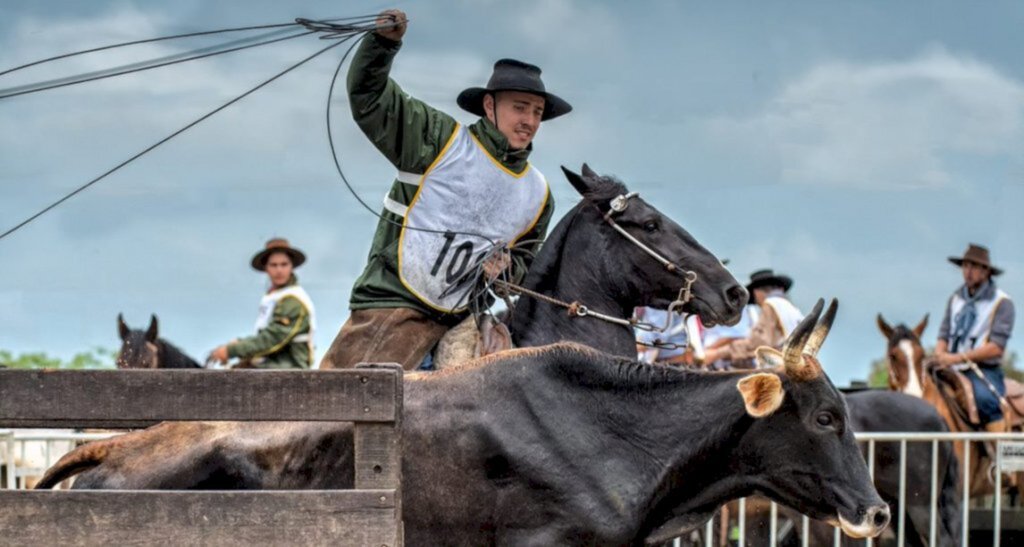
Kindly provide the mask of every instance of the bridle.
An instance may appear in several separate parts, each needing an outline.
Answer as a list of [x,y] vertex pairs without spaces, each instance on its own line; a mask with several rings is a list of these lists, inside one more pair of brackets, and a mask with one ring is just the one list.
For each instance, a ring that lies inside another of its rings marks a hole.
[[627,240],[639,248],[664,266],[666,270],[672,273],[682,275],[684,283],[674,301],[669,305],[665,326],[661,329],[648,329],[664,332],[670,327],[672,314],[674,310],[688,303],[692,298],[692,285],[697,281],[697,273],[691,270],[683,270],[676,264],[632,235],[614,220],[613,216],[623,212],[627,209],[630,199],[639,196],[639,192],[632,192],[614,197],[609,203],[609,211],[603,215],[603,220]]
[[[594,311],[578,301],[566,302],[525,288],[504,280],[495,280],[493,284],[510,293],[527,296],[559,306],[567,309],[570,317],[592,317],[607,322],[631,328],[652,332],[665,332],[670,328],[674,311],[692,300],[692,286],[697,280],[697,273],[691,270],[684,270],[663,255],[635,237],[615,221],[614,217],[627,209],[630,199],[638,196],[637,191],[617,196],[610,201],[608,212],[603,214],[603,220],[628,241],[659,262],[669,272],[680,275],[683,279],[683,284],[676,298],[669,306],[665,325],[661,327],[632,318],[626,319]],[[677,349],[677,344],[655,344],[657,348]]]

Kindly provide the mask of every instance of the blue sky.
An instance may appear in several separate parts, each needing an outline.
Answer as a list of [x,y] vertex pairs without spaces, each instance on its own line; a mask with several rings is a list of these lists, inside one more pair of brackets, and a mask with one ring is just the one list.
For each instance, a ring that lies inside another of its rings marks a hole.
[[[469,122],[453,101],[460,89],[485,82],[494,59],[513,56],[542,66],[548,86],[575,105],[572,115],[542,126],[532,161],[551,180],[561,216],[576,199],[557,168],[589,162],[598,172],[615,174],[693,233],[744,281],[755,268],[771,267],[795,277],[792,299],[805,310],[819,297],[839,297],[842,307],[822,361],[838,384],[865,377],[868,363],[885,350],[873,316],[913,323],[931,312],[930,341],[947,297],[960,282],[959,271],[945,261],[973,241],[990,245],[995,262],[1008,271],[998,282],[1012,295],[1024,295],[1024,64],[1020,59],[1019,29],[1024,27],[1024,5],[1014,2],[593,2],[557,0],[513,2],[453,0],[398,3],[412,20],[393,75],[407,91]],[[0,242],[5,283],[0,288],[0,348],[66,355],[94,346],[116,347],[116,313],[139,327],[157,312],[163,335],[195,356],[250,330],[266,279],[247,268],[250,256],[271,236],[287,236],[311,258],[298,273],[319,308],[318,347],[324,351],[347,316],[348,291],[364,263],[375,222],[345,190],[331,165],[323,121],[327,87],[341,50],[334,50],[218,115]],[[70,88],[0,100],[0,225],[3,229],[200,115],[319,48],[324,43],[307,39]],[[377,12],[388,4],[364,2],[37,1],[6,1],[0,24],[0,70],[51,55],[110,43],[191,31]],[[341,97],[336,131],[344,169],[366,200],[378,204],[394,171],[357,130]],[[192,40],[83,57],[0,78],[0,88],[200,47],[210,41]],[[1020,325],[1010,349],[1021,347]]]

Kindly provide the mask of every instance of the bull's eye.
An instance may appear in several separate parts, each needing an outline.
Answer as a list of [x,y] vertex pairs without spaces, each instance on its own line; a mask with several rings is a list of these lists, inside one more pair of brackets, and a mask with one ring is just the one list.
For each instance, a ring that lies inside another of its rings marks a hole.
[[651,220],[644,223],[643,228],[646,232],[650,233],[657,232],[659,229],[658,222]]
[[819,425],[825,427],[831,427],[833,424],[833,419],[830,413],[822,413],[818,414],[816,420]]

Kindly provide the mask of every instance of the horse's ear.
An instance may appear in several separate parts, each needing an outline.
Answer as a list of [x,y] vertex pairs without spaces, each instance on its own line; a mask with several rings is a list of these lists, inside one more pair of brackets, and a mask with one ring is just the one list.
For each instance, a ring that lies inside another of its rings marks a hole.
[[591,169],[587,163],[583,163],[581,171],[582,178],[588,179],[601,178],[598,174]]
[[914,327],[913,331],[916,336],[920,339],[927,326],[929,318],[929,314],[926,314],[919,324]]
[[876,319],[877,324],[880,331],[886,339],[890,339],[893,333],[893,329],[884,319],[879,312]]
[[146,332],[146,339],[148,342],[155,343],[158,337],[158,320],[156,315],[152,313],[150,324]]
[[122,341],[126,340],[130,333],[130,329],[125,322],[121,313],[119,313],[117,318],[118,322],[118,327],[119,335]]
[[580,175],[575,173],[563,166],[562,167],[563,172],[570,183],[580,195],[585,196],[589,190],[589,185]]

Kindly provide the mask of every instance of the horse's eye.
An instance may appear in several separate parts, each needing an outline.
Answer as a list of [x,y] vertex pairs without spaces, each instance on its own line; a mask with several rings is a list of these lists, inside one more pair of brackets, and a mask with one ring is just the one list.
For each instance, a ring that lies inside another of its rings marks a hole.
[[829,427],[833,425],[833,420],[832,415],[826,412],[822,412],[817,416],[816,420],[818,424],[824,427]]
[[644,223],[643,228],[646,232],[650,233],[657,232],[659,228],[658,223],[652,220]]

